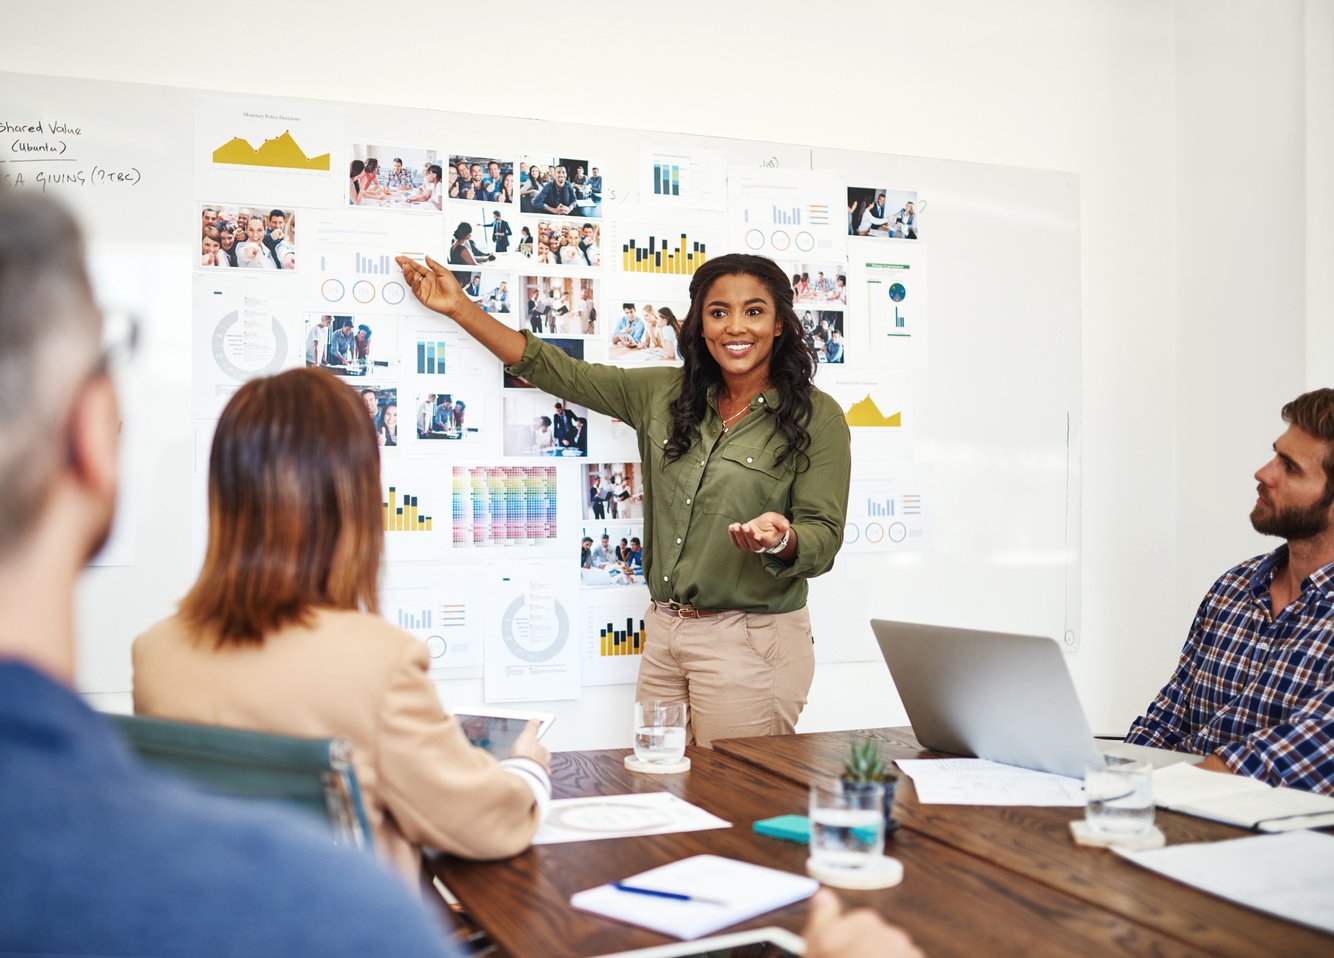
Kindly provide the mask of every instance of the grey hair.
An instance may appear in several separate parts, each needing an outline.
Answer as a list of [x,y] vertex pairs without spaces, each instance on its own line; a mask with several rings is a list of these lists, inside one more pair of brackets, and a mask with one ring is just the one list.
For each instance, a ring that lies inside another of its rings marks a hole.
[[86,374],[98,345],[100,324],[84,262],[84,248],[76,221],[62,206],[47,197],[18,188],[0,190],[0,348],[0,556],[14,548],[38,518],[67,445],[61,418],[69,415],[69,394],[78,376]]

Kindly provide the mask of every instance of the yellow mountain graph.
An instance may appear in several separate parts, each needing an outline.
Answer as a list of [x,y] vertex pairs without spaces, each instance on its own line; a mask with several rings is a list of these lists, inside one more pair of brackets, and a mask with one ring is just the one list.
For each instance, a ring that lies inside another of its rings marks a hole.
[[330,154],[326,153],[315,157],[307,157],[287,130],[280,137],[268,139],[256,150],[249,141],[239,137],[234,138],[212,153],[213,162],[220,164],[264,167],[316,171],[330,171]]
[[901,427],[901,412],[897,412],[890,416],[884,416],[868,394],[866,397],[853,405],[847,410],[846,420],[850,428],[865,427]]

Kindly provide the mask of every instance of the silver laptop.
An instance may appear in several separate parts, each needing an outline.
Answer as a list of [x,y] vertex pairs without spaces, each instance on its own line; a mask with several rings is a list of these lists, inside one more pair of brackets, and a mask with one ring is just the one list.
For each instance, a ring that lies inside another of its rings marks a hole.
[[1203,756],[1093,739],[1062,653],[1055,640],[1046,637],[1006,634],[872,619],[872,628],[917,738],[924,747],[1074,777],[1082,777],[1087,760],[1101,751],[1148,761],[1156,767],[1181,762],[1199,763]]

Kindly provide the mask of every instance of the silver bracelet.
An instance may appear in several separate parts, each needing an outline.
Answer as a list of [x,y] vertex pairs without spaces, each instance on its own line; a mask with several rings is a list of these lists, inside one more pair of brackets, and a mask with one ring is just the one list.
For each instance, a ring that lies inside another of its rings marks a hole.
[[788,545],[790,537],[790,527],[783,535],[779,541],[775,546],[762,550],[767,554],[777,554],[782,552]]

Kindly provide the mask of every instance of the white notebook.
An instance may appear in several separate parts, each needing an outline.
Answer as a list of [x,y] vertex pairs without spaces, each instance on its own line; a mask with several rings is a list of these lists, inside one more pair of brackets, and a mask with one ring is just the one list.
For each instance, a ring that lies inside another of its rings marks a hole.
[[811,896],[820,885],[812,878],[718,856],[701,855],[680,860],[621,880],[624,884],[714,901],[686,901],[622,891],[609,884],[576,893],[571,898],[572,907],[683,939],[696,938]]
[[1153,789],[1156,804],[1177,811],[1241,827],[1273,832],[1322,827],[1334,824],[1334,798],[1296,789],[1274,787],[1251,777],[1207,771],[1191,765],[1177,764],[1154,770]]

